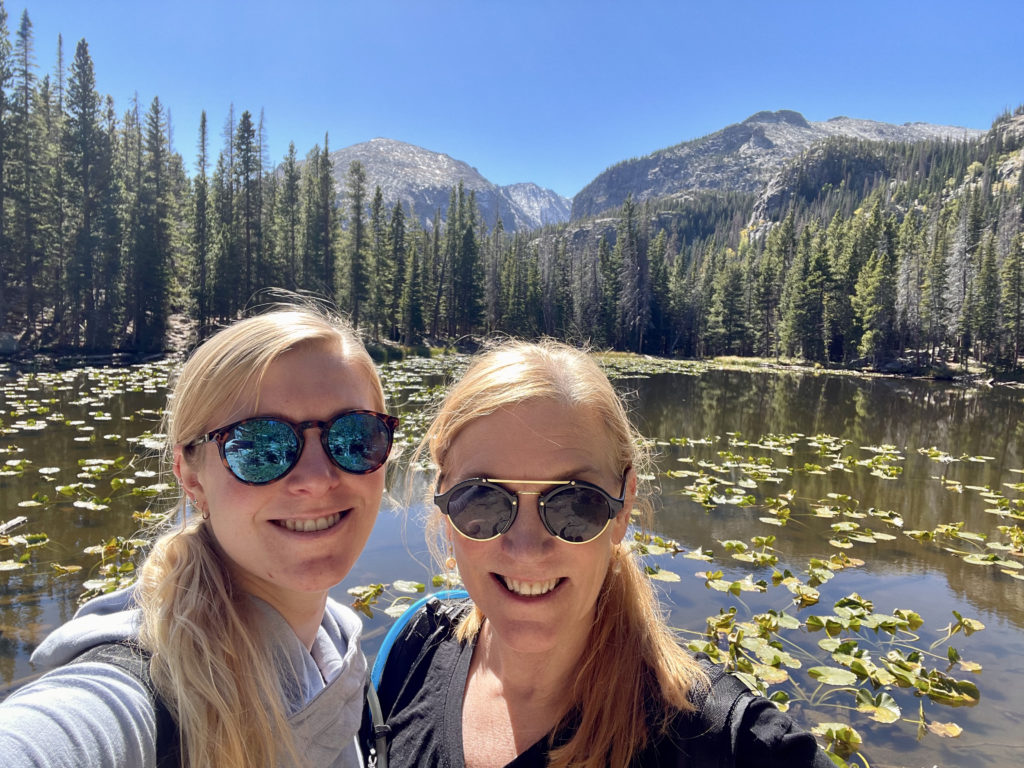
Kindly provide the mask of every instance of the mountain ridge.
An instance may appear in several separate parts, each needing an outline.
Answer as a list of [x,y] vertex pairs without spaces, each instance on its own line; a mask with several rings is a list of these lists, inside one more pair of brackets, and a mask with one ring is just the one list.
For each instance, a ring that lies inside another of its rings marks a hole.
[[655,151],[645,156],[623,161],[606,169],[574,196],[571,217],[574,221],[621,205],[629,194],[636,201],[699,190],[757,191],[790,160],[816,144],[836,136],[875,141],[919,141],[944,138],[964,140],[985,135],[982,130],[917,122],[899,125],[864,119],[837,116],[821,122],[808,122],[801,113],[791,110],[757,112],[743,121],[698,138]]
[[359,161],[366,172],[368,193],[380,185],[387,206],[401,200],[416,216],[423,227],[431,227],[437,210],[444,220],[452,188],[460,184],[474,193],[482,219],[492,229],[500,216],[505,231],[524,231],[594,216],[620,206],[630,194],[636,202],[694,192],[720,190],[763,193],[783,167],[806,151],[836,137],[870,141],[901,142],[934,139],[968,140],[984,135],[985,131],[923,122],[891,123],[839,115],[820,122],[808,121],[799,111],[784,110],[756,112],[743,120],[703,136],[619,162],[597,175],[571,200],[530,181],[501,186],[490,181],[473,166],[446,153],[433,151],[399,140],[379,137],[330,152],[338,199],[344,198],[350,162]]
[[505,231],[531,229],[568,220],[571,202],[554,192],[531,182],[499,186],[488,180],[474,167],[445,153],[436,152],[394,139],[376,138],[330,152],[336,188],[340,197],[344,195],[348,170],[353,161],[359,161],[365,169],[369,193],[380,185],[384,199],[389,206],[400,200],[413,211],[423,226],[430,227],[437,209],[445,217],[452,188],[461,183],[467,191],[473,191],[482,217],[489,228],[493,228],[500,214]]

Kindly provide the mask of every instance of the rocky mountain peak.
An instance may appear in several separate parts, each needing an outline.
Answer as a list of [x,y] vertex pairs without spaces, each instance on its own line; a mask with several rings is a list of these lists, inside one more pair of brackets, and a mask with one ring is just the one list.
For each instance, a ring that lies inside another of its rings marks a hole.
[[359,161],[366,172],[368,195],[379,185],[385,201],[389,206],[400,200],[410,208],[425,227],[432,226],[435,211],[440,210],[442,219],[446,214],[452,188],[461,183],[467,191],[473,191],[482,216],[489,227],[493,227],[500,214],[505,231],[528,229],[569,220],[570,202],[556,193],[531,183],[514,184],[502,187],[491,182],[466,162],[404,142],[386,138],[377,138],[334,151],[330,154],[338,197],[344,196],[347,174],[352,161]]
[[983,131],[924,123],[892,124],[843,116],[820,122],[807,121],[800,113],[788,110],[758,112],[739,123],[695,140],[681,143],[611,167],[598,176],[573,198],[572,219],[587,217],[621,205],[629,194],[636,201],[700,190],[758,191],[788,162],[809,148],[830,138],[838,136],[875,141],[919,141],[938,138],[964,140],[983,135]]
[[770,124],[781,123],[786,123],[803,128],[810,128],[811,126],[801,113],[790,110],[780,110],[775,112],[769,111],[762,111],[758,112],[744,120],[742,124],[759,123],[766,123]]

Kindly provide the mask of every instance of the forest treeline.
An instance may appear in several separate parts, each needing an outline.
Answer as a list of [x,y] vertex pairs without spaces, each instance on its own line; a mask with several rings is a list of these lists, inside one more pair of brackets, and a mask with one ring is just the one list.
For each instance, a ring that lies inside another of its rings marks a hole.
[[433,211],[430,227],[400,203],[386,202],[357,162],[345,169],[343,189],[336,189],[327,136],[300,158],[293,143],[282,160],[268,158],[265,116],[232,109],[213,139],[204,112],[196,136],[196,163],[191,173],[173,146],[168,107],[155,97],[145,109],[136,98],[122,110],[99,92],[87,42],[79,41],[68,64],[61,44],[51,71],[41,72],[35,62],[31,21],[26,11],[12,32],[0,0],[0,329],[16,337],[20,350],[157,352],[164,348],[171,315],[186,315],[202,330],[238,316],[263,288],[276,286],[328,297],[371,337],[411,345],[497,331],[523,336],[547,335],[654,354],[791,356],[824,363],[877,365],[902,356],[921,364],[974,358],[992,367],[1016,368],[1024,347],[1024,196],[1021,183],[1022,109],[1000,116],[983,140],[882,144],[835,139],[804,154],[783,176],[785,194],[759,200],[751,195],[721,192],[633,202],[593,219],[514,234],[481,219],[472,191],[454,187],[446,210]]

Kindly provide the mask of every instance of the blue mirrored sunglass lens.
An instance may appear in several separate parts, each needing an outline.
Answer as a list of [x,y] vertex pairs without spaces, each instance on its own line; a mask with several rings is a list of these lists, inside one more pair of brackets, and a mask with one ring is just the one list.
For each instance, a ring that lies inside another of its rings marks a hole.
[[368,414],[350,413],[340,417],[331,425],[327,437],[328,451],[340,467],[349,471],[362,472],[377,468],[385,461],[390,449],[391,435],[386,423],[375,416]]
[[454,491],[448,499],[447,513],[455,527],[464,535],[470,538],[483,540],[493,538],[507,530],[513,513],[513,508],[509,499],[497,489],[479,485],[472,485]]
[[246,482],[257,484],[270,482],[282,476],[293,466],[297,459],[298,441],[293,431],[287,424],[271,419],[254,419],[239,425],[232,430],[223,444],[223,455],[231,471],[239,478]]
[[610,514],[610,509],[606,499],[596,490],[577,486],[560,491],[548,499],[545,506],[545,520],[549,529],[557,536],[569,542],[579,543],[589,541],[599,535],[606,525]]

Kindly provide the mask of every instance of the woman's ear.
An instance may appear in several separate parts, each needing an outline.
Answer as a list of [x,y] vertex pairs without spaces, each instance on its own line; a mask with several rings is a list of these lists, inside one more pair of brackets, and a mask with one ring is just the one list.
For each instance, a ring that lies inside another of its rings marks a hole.
[[192,498],[201,508],[207,507],[203,488],[196,469],[184,454],[182,445],[174,446],[172,468],[175,476],[188,497]]

